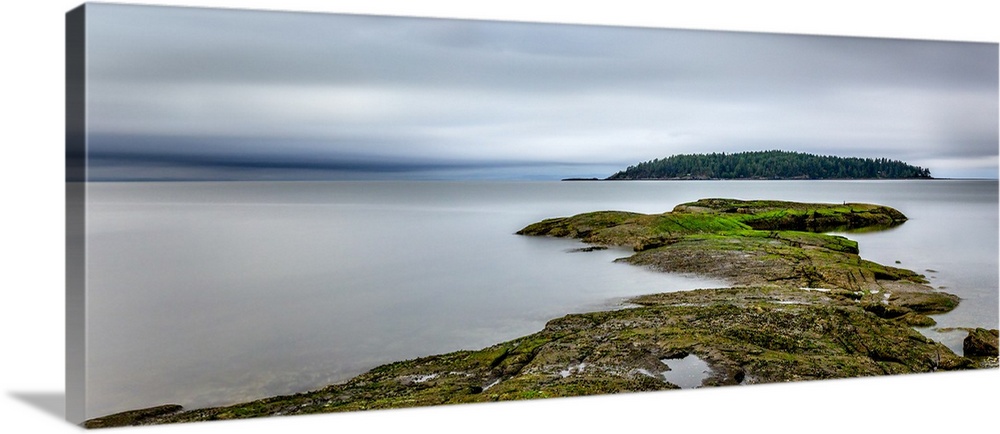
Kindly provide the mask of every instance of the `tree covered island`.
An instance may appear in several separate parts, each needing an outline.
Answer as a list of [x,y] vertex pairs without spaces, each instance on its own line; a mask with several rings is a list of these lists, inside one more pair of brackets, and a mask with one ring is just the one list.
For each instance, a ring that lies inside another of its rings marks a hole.
[[848,158],[832,156],[821,156],[804,153],[774,150],[734,153],[686,154],[648,161],[632,166],[607,178],[611,180],[702,179],[931,179],[929,169],[910,165],[900,161],[883,158]]

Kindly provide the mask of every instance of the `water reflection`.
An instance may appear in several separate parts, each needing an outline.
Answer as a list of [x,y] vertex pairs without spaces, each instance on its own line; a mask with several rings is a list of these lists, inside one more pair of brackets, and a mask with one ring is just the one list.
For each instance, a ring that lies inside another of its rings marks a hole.
[[687,389],[700,387],[704,379],[708,378],[711,373],[711,369],[705,361],[693,354],[689,354],[683,358],[669,359],[661,359],[660,362],[669,367],[669,370],[662,372],[661,375],[665,381],[676,385],[683,389]]

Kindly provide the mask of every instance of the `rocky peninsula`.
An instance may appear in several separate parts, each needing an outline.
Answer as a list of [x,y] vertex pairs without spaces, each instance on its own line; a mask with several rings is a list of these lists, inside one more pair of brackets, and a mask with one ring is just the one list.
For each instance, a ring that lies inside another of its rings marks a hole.
[[306,393],[268,398],[229,406],[184,411],[177,405],[167,405],[88,420],[83,426],[92,428],[331,412],[676,389],[681,388],[669,374],[691,356],[707,365],[707,374],[697,379],[702,387],[884,375],[996,367],[997,330],[972,330],[969,354],[961,355],[917,332],[913,327],[934,325],[931,315],[951,311],[959,302],[958,297],[932,288],[921,274],[861,259],[856,241],[822,232],[845,230],[876,230],[902,224],[907,218],[894,208],[868,204],[809,204],[788,202],[705,199],[680,205],[663,215],[602,211],[540,221],[516,232],[520,235],[576,238],[595,247],[629,246],[635,254],[618,260],[667,272],[692,273],[724,279],[733,286],[649,295],[633,298],[623,309],[569,315],[551,320],[539,332],[476,351],[462,351],[387,364],[344,382]]

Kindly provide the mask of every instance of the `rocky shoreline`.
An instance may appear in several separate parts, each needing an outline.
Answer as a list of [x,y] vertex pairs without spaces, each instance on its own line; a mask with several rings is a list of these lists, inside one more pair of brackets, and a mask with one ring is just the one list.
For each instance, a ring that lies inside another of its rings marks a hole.
[[732,287],[647,295],[628,300],[634,306],[618,310],[568,315],[548,322],[539,332],[476,351],[462,351],[387,364],[340,384],[305,393],[268,398],[229,406],[184,411],[177,405],[167,405],[88,420],[83,426],[93,428],[271,416],[676,389],[668,375],[684,357],[694,356],[708,364],[709,371],[701,380],[702,387],[900,374],[996,367],[997,330],[971,329],[963,357],[918,333],[913,327],[934,325],[932,315],[950,311],[960,303],[958,297],[934,289],[917,273],[860,259],[856,242],[820,232],[888,228],[906,221],[905,215],[889,207],[865,204],[808,204],[788,202],[706,199],[677,206],[672,212],[653,215],[608,211],[544,220],[518,231],[520,235],[578,238],[595,248],[629,245],[636,253],[620,261],[668,272],[695,273],[731,281]]

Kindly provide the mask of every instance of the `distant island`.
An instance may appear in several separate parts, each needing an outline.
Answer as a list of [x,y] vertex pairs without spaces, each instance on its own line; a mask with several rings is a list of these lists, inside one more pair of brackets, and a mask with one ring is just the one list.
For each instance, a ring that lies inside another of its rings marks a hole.
[[832,156],[821,156],[804,153],[773,150],[735,153],[685,154],[643,162],[611,175],[607,180],[747,179],[758,180],[781,179],[931,179],[929,169],[913,166],[900,161],[883,158],[848,158]]

